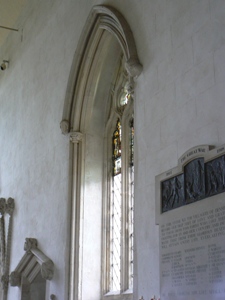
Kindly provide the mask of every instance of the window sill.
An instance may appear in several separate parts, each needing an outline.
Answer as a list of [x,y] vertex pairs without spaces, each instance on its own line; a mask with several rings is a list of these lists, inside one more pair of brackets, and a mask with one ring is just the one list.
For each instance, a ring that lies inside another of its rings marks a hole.
[[126,290],[126,291],[122,293],[118,292],[110,292],[104,295],[103,298],[103,299],[108,300],[132,300],[133,298],[133,291],[130,289]]

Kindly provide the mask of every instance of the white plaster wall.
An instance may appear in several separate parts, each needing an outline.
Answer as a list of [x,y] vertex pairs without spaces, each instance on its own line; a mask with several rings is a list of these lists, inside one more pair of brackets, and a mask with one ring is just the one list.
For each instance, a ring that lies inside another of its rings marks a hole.
[[[49,294],[55,294],[58,299],[67,299],[68,249],[68,230],[69,206],[68,202],[69,150],[69,138],[62,135],[59,127],[63,109],[65,93],[71,65],[78,38],[91,7],[91,3],[79,11],[79,18],[74,17],[78,12],[79,3],[74,4],[69,1],[33,1],[34,7],[30,11],[23,25],[23,38],[22,43],[20,34],[12,34],[0,54],[1,58],[7,57],[10,61],[10,66],[8,70],[0,74],[0,103],[1,107],[0,138],[2,146],[0,162],[0,191],[1,197],[15,197],[16,208],[13,226],[13,233],[11,271],[15,268],[24,253],[23,246],[26,237],[38,238],[39,248],[55,262],[55,276],[48,286]],[[19,299],[19,288],[9,288],[9,299]]]
[[225,1],[219,1],[197,0],[193,1],[185,0],[167,0],[163,1],[139,1],[139,4],[143,3],[143,7],[138,9],[139,15],[135,18],[139,22],[133,28],[139,54],[144,67],[143,73],[138,80],[136,92],[136,150],[135,154],[136,176],[135,204],[136,255],[137,259],[136,263],[135,300],[141,295],[148,300],[152,294],[158,295],[159,284],[158,261],[158,228],[154,225],[155,219],[154,215],[155,203],[155,176],[177,165],[178,158],[189,148],[199,144],[206,144],[219,145],[224,143],[224,129],[225,122],[223,116],[225,109],[225,91],[224,87],[225,77],[225,29],[224,25],[225,15]]
[[[134,34],[140,60],[144,67],[143,72],[137,80],[135,110],[135,131],[136,137],[135,156],[135,279],[134,300],[143,295],[145,300],[154,294],[159,295],[158,229],[155,225],[155,176],[177,165],[178,158],[189,148],[199,144],[210,144],[219,145],[225,143],[225,107],[224,103],[225,95],[225,4],[224,0],[135,0],[87,1],[57,0],[41,1],[33,0],[34,8],[30,10],[23,26],[23,40],[19,34],[13,33],[0,52],[1,59],[10,59],[10,68],[0,75],[0,142],[1,146],[0,167],[0,197],[14,197],[16,204],[13,233],[11,271],[15,267],[24,253],[23,246],[26,237],[33,237],[38,239],[40,249],[46,253],[54,262],[56,267],[54,279],[49,283],[49,294],[54,293],[59,300],[67,299],[67,272],[69,200],[68,193],[69,159],[69,139],[61,134],[59,127],[62,113],[67,82],[76,45],[89,12],[94,4],[109,4],[117,8],[127,20]],[[9,288],[9,300],[18,300],[18,288]]]

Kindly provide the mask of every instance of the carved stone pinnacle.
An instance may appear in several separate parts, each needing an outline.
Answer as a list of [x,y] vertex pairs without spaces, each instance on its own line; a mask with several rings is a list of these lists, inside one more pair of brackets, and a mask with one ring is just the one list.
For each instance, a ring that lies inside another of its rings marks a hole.
[[11,216],[12,216],[15,206],[14,199],[12,198],[8,198],[6,205],[6,212]]

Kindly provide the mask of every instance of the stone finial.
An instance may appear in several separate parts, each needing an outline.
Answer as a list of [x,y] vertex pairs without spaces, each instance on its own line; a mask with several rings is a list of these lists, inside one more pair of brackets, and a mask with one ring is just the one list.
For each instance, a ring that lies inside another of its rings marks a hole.
[[0,215],[3,216],[5,212],[6,208],[6,202],[5,198],[0,198]]
[[29,253],[31,249],[36,249],[37,247],[37,240],[33,238],[27,238],[25,239],[24,250],[28,253]]

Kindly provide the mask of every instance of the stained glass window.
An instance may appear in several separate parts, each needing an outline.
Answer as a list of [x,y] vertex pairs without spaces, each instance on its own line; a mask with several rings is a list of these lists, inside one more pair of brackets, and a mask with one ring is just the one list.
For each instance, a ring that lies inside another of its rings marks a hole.
[[113,177],[112,191],[111,212],[111,228],[110,247],[111,251],[110,256],[110,291],[121,291],[121,229],[122,231],[121,224],[121,212],[122,214],[121,205],[121,173],[118,174]]
[[112,165],[113,169],[112,171],[113,175],[112,182],[111,208],[111,228],[110,247],[111,251],[110,256],[110,287],[111,291],[120,291],[121,273],[121,229],[122,231],[121,224],[121,212],[122,214],[121,203],[122,199],[121,198],[122,189],[121,180],[121,124],[119,118],[116,124],[116,128],[113,134],[112,153],[112,159],[113,163]]
[[[121,287],[121,280],[123,272],[127,274],[127,284],[126,289],[132,289],[133,285],[133,221],[134,215],[133,211],[134,199],[134,132],[133,117],[127,120],[127,130],[123,132],[120,119],[118,117],[112,139],[112,175],[111,183],[112,181],[110,207],[110,292],[118,292],[125,287]],[[123,262],[124,249],[125,249],[127,262]],[[126,270],[122,270],[122,266],[126,266]],[[123,153],[121,146],[123,142]],[[122,163],[122,160],[128,163]],[[123,193],[123,191],[127,191],[127,193]],[[128,243],[124,244],[126,240]]]
[[122,300],[124,297],[123,293],[132,293],[133,285],[133,257],[134,235],[133,227],[134,213],[134,131],[133,108],[133,101],[132,96],[129,92],[130,88],[130,83],[127,79],[127,74],[121,72],[121,77],[118,77],[119,84],[113,92],[112,104],[109,110],[109,115],[106,135],[107,139],[107,154],[106,175],[107,181],[105,214],[106,212],[105,225],[106,231],[104,232],[105,240],[105,256],[103,261],[105,266],[103,287],[106,300],[108,296],[115,295],[117,300]]
[[114,176],[120,173],[121,173],[121,126],[119,118],[117,121],[116,128],[113,134],[113,170],[113,174]]
[[129,138],[130,147],[129,152],[129,159],[130,167],[133,167],[134,163],[134,122],[133,118],[131,118],[129,123],[130,127]]

